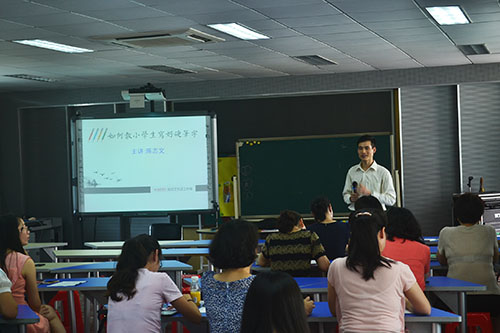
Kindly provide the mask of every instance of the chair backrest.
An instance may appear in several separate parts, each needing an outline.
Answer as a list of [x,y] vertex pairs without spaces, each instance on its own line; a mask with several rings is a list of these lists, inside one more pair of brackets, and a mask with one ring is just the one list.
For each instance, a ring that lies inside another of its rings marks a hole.
[[172,223],[158,223],[156,224],[151,224],[149,227],[149,235],[150,235],[158,240],[182,240],[182,227],[180,224]]

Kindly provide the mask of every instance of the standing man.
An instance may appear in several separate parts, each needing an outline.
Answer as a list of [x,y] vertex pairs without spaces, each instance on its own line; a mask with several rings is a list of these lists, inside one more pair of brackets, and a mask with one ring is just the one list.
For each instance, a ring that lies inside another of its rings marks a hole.
[[371,195],[377,198],[380,202],[385,210],[385,205],[394,205],[396,201],[396,195],[391,174],[387,169],[380,165],[378,165],[374,159],[374,155],[376,151],[376,140],[373,136],[365,135],[359,138],[357,142],[358,150],[358,155],[361,161],[359,164],[350,168],[347,174],[343,194],[344,201],[348,204],[350,210],[354,210],[354,203],[359,197]]

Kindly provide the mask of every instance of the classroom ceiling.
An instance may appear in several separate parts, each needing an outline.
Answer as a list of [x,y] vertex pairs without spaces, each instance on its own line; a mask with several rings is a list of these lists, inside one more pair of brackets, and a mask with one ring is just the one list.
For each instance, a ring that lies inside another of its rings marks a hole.
[[[138,87],[150,82],[155,85],[167,83],[341,73],[492,63],[500,62],[500,7],[497,0],[219,0],[0,0],[0,91],[38,90],[116,86]],[[440,26],[429,16],[424,7],[439,5],[460,5],[473,23],[461,25]],[[210,28],[207,24],[237,22],[272,37],[266,40],[244,41]],[[92,53],[69,54],[22,45],[11,42],[19,39],[42,39],[94,50]],[[116,43],[115,38],[167,33],[179,38],[167,38],[143,47],[133,47]],[[218,42],[176,44],[189,28],[224,39]],[[456,46],[484,44],[491,54],[466,55]],[[295,57],[317,55],[336,63],[329,65],[311,65]],[[20,74],[47,78],[53,82],[43,82],[7,76]],[[178,74],[163,72],[171,68],[185,70]]]

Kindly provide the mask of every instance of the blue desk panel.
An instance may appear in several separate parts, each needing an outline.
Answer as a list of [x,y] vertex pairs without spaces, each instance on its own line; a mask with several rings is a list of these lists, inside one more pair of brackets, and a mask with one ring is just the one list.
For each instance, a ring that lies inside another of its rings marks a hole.
[[18,314],[16,318],[14,319],[8,319],[10,320],[4,319],[0,314],[0,324],[13,325],[20,325],[31,324],[39,322],[39,318],[37,314],[27,305],[18,305]]

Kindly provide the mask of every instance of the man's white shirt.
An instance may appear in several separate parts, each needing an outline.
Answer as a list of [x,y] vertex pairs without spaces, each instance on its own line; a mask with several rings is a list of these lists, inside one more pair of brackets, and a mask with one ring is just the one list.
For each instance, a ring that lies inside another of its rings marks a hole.
[[352,188],[352,184],[354,181],[364,186],[370,191],[372,196],[376,197],[380,201],[385,211],[385,205],[394,205],[396,201],[396,195],[391,174],[387,169],[379,165],[374,161],[370,167],[366,171],[361,168],[361,163],[350,168],[347,174],[343,194],[344,201],[348,204],[350,210],[354,210],[354,203],[350,201],[350,196],[353,192]]

